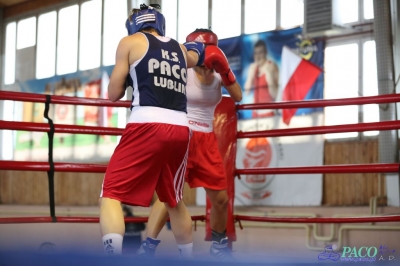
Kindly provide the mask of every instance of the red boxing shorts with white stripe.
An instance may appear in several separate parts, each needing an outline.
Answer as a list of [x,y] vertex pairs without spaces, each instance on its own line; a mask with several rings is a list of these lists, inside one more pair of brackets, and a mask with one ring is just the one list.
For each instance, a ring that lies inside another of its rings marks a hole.
[[124,204],[135,206],[142,206],[146,207],[150,206],[154,192],[156,191],[160,200],[168,203],[171,207],[175,207],[182,198],[190,137],[190,128],[183,126],[159,123],[129,123],[124,131],[120,142],[116,148],[111,158],[104,178],[101,197],[116,199]]
[[192,131],[192,137],[190,143],[189,154],[186,173],[186,181],[191,188],[202,187],[214,190],[225,190],[227,187],[226,175],[216,136],[214,132],[209,133],[197,131]]

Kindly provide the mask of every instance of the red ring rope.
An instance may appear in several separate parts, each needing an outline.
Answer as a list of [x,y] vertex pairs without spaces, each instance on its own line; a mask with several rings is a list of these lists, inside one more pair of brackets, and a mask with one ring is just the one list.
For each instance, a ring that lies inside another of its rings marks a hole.
[[[236,173],[240,175],[249,174],[317,174],[321,173],[325,174],[336,173],[397,173],[399,170],[399,164],[354,164],[352,165],[330,165],[318,166],[296,167],[263,168],[245,169],[236,169]],[[50,168],[48,162],[16,161],[0,161],[0,169],[5,170],[36,171],[49,171]],[[95,164],[62,163],[55,163],[55,171],[60,172],[78,172],[105,173],[107,165]]]
[[[235,221],[269,222],[274,223],[359,223],[382,222],[400,222],[400,215],[375,216],[365,217],[343,217],[339,218],[325,217],[315,217],[311,218],[299,217],[260,217],[254,216],[234,215]],[[10,224],[33,223],[51,223],[55,222],[62,223],[99,223],[99,217],[55,217],[55,220],[51,217],[15,217],[13,218],[0,218],[0,224]],[[129,217],[131,218],[125,218],[125,222],[144,223],[148,221],[148,217]],[[205,215],[198,215],[196,216],[192,216],[192,221],[203,221],[206,219]]]
[[[74,97],[65,96],[51,95],[51,104],[59,104],[82,105],[94,106],[109,107],[130,107],[131,101],[121,101],[113,102],[107,99],[92,98]],[[44,103],[46,102],[46,95],[44,94],[27,93],[6,91],[0,91],[0,100],[8,100],[29,102]]]
[[277,109],[300,108],[314,108],[336,106],[354,105],[371,104],[376,104],[389,103],[400,102],[400,94],[386,94],[384,95],[372,96],[368,96],[353,98],[332,99],[310,100],[301,101],[281,102],[262,103],[252,104],[241,104],[237,105],[237,110],[247,110],[270,109]]
[[[64,133],[81,134],[104,135],[121,135],[124,129],[120,128],[102,127],[92,126],[88,126],[66,125],[54,124],[54,133]],[[49,132],[50,128],[49,124],[45,123],[20,122],[4,121],[0,120],[0,129],[11,130],[25,130],[40,132]]]
[[288,136],[311,135],[324,134],[333,133],[354,132],[358,132],[378,130],[387,130],[400,129],[400,121],[385,121],[381,122],[362,123],[354,124],[350,124],[330,126],[319,126],[299,128],[281,129],[276,129],[260,131],[248,132],[238,132],[237,138],[246,138],[269,137],[281,137]]
[[319,166],[297,167],[290,167],[268,168],[240,169],[236,169],[236,174],[247,174],[258,175],[262,174],[266,175],[279,174],[319,174],[342,173],[395,173],[399,172],[399,164],[354,164],[352,165],[327,165]]
[[[55,222],[62,223],[99,223],[99,217],[55,217],[54,219],[51,217],[12,217],[10,218],[0,218],[0,224],[5,224],[38,223],[51,223]],[[130,217],[125,219],[126,222],[140,223],[144,223],[148,221],[148,217]],[[192,221],[205,221],[206,218],[205,215],[199,215],[195,216],[192,216]]]
[[360,217],[344,217],[340,218],[324,217],[311,218],[297,217],[260,217],[250,216],[236,215],[235,217],[237,221],[245,221],[264,222],[268,222],[291,223],[358,223],[381,222],[400,222],[400,215],[382,216]]
[[[21,161],[0,161],[0,169],[5,170],[9,170],[32,171],[49,171],[50,167],[48,162],[43,162]],[[54,163],[56,173],[57,172],[83,172],[90,173],[88,172],[95,173],[105,173],[107,165],[95,164],[89,164],[67,163]]]

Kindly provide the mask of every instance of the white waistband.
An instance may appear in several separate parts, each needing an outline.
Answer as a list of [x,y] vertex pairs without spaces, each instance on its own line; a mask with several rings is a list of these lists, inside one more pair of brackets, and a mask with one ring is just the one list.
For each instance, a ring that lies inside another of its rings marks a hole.
[[192,130],[204,132],[208,133],[213,131],[213,121],[211,120],[204,120],[189,118],[188,116],[188,120],[189,126]]
[[178,111],[163,108],[148,106],[135,106],[132,110],[128,123],[163,123],[177,125],[185,126],[189,126],[188,124],[187,117],[186,113]]

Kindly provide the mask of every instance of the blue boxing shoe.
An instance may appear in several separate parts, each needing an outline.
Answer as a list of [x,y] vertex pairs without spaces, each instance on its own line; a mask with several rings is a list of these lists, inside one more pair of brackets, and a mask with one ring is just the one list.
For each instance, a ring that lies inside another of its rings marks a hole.
[[228,246],[228,238],[226,237],[222,239],[221,239],[219,243],[215,241],[212,241],[212,244],[210,250],[210,255],[214,257],[221,260],[233,260],[231,249]]
[[136,255],[143,257],[147,257],[151,258],[155,257],[155,252],[158,245],[158,244],[162,241],[147,237],[147,239],[143,241],[140,247],[136,253]]

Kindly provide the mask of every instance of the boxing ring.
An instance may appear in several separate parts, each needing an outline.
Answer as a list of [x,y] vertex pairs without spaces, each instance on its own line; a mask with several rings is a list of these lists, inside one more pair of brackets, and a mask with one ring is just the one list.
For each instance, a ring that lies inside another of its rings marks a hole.
[[[103,135],[120,136],[124,129],[106,127],[54,124],[49,115],[50,104],[77,105],[107,107],[121,107],[126,108],[130,107],[130,101],[119,101],[114,103],[108,100],[102,99],[73,97],[4,91],[0,91],[0,100],[5,100],[26,102],[41,103],[45,104],[44,116],[49,123],[16,122],[10,121],[0,121],[0,129],[41,132],[46,132],[49,140],[48,155],[48,162],[20,161],[14,161],[6,160],[0,161],[0,170],[39,171],[48,173],[50,215],[39,217],[6,217],[0,218],[0,224],[47,223],[99,223],[99,218],[93,217],[79,217],[55,216],[54,177],[54,172],[105,173],[107,165],[54,162],[53,157],[53,138],[55,133]],[[242,230],[242,221],[265,223],[306,224],[342,224],[392,222],[400,222],[400,215],[373,215],[362,217],[274,217],[240,215],[234,214],[233,207],[234,179],[243,175],[258,174],[256,175],[303,174],[365,173],[400,173],[399,163],[388,164],[377,163],[375,164],[329,165],[317,166],[242,169],[238,169],[233,165],[232,169],[227,169],[228,183],[228,193],[231,197],[227,234],[231,239],[236,240],[235,229],[237,223]],[[320,126],[247,132],[232,132],[225,138],[234,140],[246,138],[275,137],[326,134],[331,133],[358,132],[377,130],[400,130],[400,121],[381,121],[383,122],[364,123],[329,126]],[[235,105],[232,100],[225,97],[221,103],[235,118],[238,110],[277,109],[298,108],[319,108],[334,106],[393,103],[400,102],[400,95],[396,94],[329,100],[316,100],[258,104],[245,104]],[[147,222],[147,217],[124,218],[126,222],[133,222],[140,223]],[[210,218],[206,215],[191,216],[196,225],[196,221],[206,221]],[[235,154],[230,151],[231,160],[235,158]],[[230,122],[237,126],[237,119]],[[231,147],[236,153],[236,147]]]

